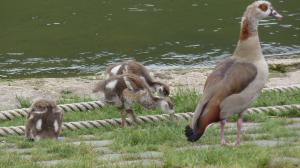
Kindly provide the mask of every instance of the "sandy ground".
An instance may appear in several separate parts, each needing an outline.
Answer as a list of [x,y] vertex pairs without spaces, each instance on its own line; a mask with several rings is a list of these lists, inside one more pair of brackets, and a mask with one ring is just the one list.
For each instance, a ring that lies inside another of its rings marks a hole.
[[[55,100],[67,92],[83,97],[91,97],[94,99],[100,96],[98,95],[92,94],[92,90],[96,82],[100,80],[103,76],[84,76],[86,77],[63,78],[37,78],[18,80],[4,80],[0,81],[0,110],[4,110],[18,108],[19,102],[18,104],[17,97],[29,99],[34,99],[43,97],[50,98]],[[184,88],[195,89],[201,92],[207,76],[211,71],[211,69],[180,69],[157,71],[151,71],[152,76],[157,80],[164,82],[170,85],[172,94],[178,88]],[[283,74],[277,73],[271,73],[270,78],[266,86],[266,87],[283,86],[295,84],[300,84],[300,58],[296,58],[294,59],[267,60],[269,64],[282,64],[290,66],[297,65],[288,72]]]

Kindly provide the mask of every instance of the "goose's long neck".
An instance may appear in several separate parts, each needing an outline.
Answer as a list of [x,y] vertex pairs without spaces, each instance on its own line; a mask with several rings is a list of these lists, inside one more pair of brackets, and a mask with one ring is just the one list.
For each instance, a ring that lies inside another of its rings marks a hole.
[[262,57],[262,53],[260,43],[257,29],[258,25],[258,21],[249,16],[248,16],[245,14],[242,19],[241,23],[240,36],[239,41],[238,43],[235,51],[234,54],[235,57],[247,60],[252,60],[256,58],[254,57],[260,58]]

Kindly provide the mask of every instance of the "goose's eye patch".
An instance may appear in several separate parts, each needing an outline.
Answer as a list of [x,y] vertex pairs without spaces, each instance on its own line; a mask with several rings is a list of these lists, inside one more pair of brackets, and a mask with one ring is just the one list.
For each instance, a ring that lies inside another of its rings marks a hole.
[[261,4],[257,7],[260,8],[263,12],[264,10],[264,12],[268,10],[268,5],[264,3],[262,4]]

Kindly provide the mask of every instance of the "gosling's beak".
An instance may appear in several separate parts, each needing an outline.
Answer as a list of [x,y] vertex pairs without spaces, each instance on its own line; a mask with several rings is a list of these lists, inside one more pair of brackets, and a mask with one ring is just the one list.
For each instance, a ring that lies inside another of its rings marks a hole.
[[271,16],[279,20],[280,20],[284,17],[277,12],[277,11],[272,8],[271,7],[271,11],[269,15],[270,16]]

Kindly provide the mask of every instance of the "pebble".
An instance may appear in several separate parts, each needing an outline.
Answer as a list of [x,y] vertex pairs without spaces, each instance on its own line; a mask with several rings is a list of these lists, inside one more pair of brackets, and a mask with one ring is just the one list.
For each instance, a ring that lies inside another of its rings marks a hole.
[[288,128],[300,128],[300,123],[295,123],[287,125]]
[[287,164],[291,164],[295,167],[300,167],[300,160],[299,158],[289,157],[277,157],[275,158],[274,158],[270,161],[269,166],[270,167],[280,167],[280,165],[285,166],[287,166]]
[[114,152],[108,147],[98,147],[93,149],[102,154],[110,154]]
[[91,141],[77,141],[71,142],[71,144],[78,145],[82,144],[80,143],[85,143],[85,144],[99,147],[108,146],[112,144],[114,142],[111,140],[95,140]]
[[160,158],[164,155],[163,154],[162,152],[154,151],[145,151],[147,152],[139,153],[138,156],[142,158],[148,158],[146,159],[153,158]]
[[97,160],[102,161],[110,161],[121,160],[124,155],[116,153],[112,153],[114,154],[106,154],[101,156],[97,158]]
[[113,164],[117,167],[122,166],[140,166],[145,167],[145,166],[149,167],[147,166],[156,167],[161,167],[163,166],[163,162],[159,160],[145,159],[141,159],[143,160],[136,160],[124,161],[116,162]]
[[43,167],[46,166],[54,166],[64,161],[65,160],[49,160],[45,161],[41,161],[37,162],[39,164],[43,166]]
[[274,140],[257,140],[253,141],[249,141],[246,143],[253,143],[259,146],[266,147],[273,147],[284,143],[285,142]]
[[20,154],[27,153],[31,153],[32,149],[33,148],[9,148],[11,149],[6,149],[7,152],[15,152]]

